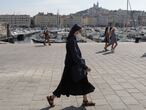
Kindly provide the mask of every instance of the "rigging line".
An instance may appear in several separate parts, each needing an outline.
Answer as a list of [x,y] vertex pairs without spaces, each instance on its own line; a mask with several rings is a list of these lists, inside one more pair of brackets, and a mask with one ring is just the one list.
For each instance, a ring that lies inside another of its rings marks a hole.
[[128,0],[128,2],[130,9],[131,15],[133,22],[134,27],[136,31],[137,31],[135,22],[133,14],[134,14],[132,10],[132,9],[131,5],[130,0]]
[[130,12],[132,9],[131,5],[130,0],[128,0],[129,8],[130,6]]

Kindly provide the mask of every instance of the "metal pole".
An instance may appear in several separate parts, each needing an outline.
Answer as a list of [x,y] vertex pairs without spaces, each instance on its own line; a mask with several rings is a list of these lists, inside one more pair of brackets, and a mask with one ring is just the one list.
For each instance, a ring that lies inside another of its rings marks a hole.
[[129,5],[129,0],[127,0],[127,20],[126,27],[128,27],[128,17]]

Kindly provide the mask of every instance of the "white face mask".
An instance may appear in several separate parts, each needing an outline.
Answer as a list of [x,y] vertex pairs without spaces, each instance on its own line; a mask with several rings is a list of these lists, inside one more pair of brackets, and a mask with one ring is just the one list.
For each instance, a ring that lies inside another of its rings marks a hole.
[[78,38],[81,38],[82,37],[81,33],[79,33],[75,36]]

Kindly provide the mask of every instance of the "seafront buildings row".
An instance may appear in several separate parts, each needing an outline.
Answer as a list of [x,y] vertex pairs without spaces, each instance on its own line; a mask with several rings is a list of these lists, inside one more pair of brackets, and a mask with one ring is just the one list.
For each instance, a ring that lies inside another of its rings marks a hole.
[[103,26],[112,25],[121,27],[126,26],[146,26],[146,12],[142,11],[134,11],[120,10],[122,9],[112,11],[110,10],[105,9],[99,6],[99,3],[95,4],[90,8],[86,10],[78,12],[74,14],[66,15],[60,15],[59,12],[57,14],[49,13],[45,14],[42,12],[40,12],[36,15],[32,17],[31,17],[28,15],[0,15],[0,23],[7,23],[12,27],[70,27],[74,24],[79,24],[83,26]]
[[31,19],[29,15],[0,15],[0,23],[3,24],[1,23],[6,23],[10,25],[12,27],[30,27],[31,21]]

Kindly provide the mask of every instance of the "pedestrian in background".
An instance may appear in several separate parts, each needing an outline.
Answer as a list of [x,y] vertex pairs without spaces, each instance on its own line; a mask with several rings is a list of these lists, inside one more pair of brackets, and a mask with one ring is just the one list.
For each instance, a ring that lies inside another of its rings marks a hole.
[[108,33],[109,29],[108,31],[109,28],[107,27],[106,26],[104,35],[105,39],[104,37],[105,45],[104,50],[107,51],[108,51],[107,46],[109,42],[109,31]]
[[117,42],[117,37],[115,33],[115,28],[111,27],[110,26],[109,37],[109,43],[106,47],[106,48],[110,46],[111,44],[111,51],[114,52],[116,47],[117,47],[118,43]]
[[43,32],[44,38],[44,43],[45,47],[47,42],[50,47],[51,45],[50,40],[49,31],[47,30]]
[[118,44],[117,41],[117,37],[115,33],[115,28],[112,28],[111,34],[110,38],[111,40],[110,44],[112,45],[111,49],[114,53],[114,51]]

